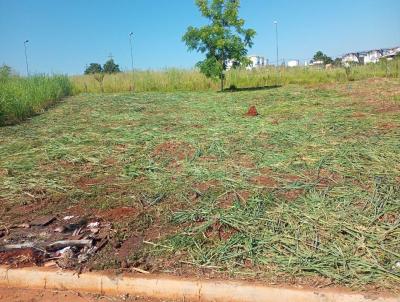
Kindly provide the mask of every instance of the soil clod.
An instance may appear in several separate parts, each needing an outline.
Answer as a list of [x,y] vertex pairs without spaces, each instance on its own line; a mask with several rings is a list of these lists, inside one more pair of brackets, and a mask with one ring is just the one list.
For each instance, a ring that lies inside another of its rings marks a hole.
[[255,106],[253,106],[255,105],[251,106],[248,110],[246,114],[246,116],[251,116],[253,117],[259,115],[259,114]]

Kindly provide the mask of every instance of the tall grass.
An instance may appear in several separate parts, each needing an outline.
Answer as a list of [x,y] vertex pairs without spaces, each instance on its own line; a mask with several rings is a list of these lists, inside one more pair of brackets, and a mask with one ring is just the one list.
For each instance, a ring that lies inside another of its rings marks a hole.
[[[248,71],[246,70],[231,70],[226,73],[226,87],[234,86],[239,88],[248,87],[257,87],[275,85],[298,84],[308,84],[342,82],[350,80],[357,80],[375,77],[400,77],[400,59],[397,60],[368,65],[351,67],[347,74],[344,68],[322,69],[298,67],[299,68],[267,68]],[[94,75],[74,76],[71,78],[74,86],[74,93],[89,92],[111,92],[134,91],[138,92],[153,91],[194,91],[219,90],[219,82],[213,81],[207,78],[196,70],[167,69],[162,71],[139,71],[107,75],[100,82]]]
[[37,75],[28,78],[24,78],[16,76],[6,75],[3,74],[0,78],[0,125],[14,124],[23,120],[30,116],[41,112],[54,102],[72,93],[72,84],[67,76],[53,75],[55,76]]

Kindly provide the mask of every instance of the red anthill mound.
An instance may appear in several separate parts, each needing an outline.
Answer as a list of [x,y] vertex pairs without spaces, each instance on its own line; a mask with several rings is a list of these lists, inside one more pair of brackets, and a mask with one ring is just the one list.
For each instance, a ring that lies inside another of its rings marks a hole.
[[251,106],[246,114],[246,116],[257,116],[258,114],[257,110],[255,106]]

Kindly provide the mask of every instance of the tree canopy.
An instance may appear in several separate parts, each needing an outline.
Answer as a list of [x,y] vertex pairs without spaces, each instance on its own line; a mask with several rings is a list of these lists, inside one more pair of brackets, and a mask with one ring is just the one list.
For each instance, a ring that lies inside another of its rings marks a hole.
[[100,64],[96,63],[90,63],[90,65],[85,69],[84,74],[94,74],[103,72],[102,66]]
[[113,59],[109,59],[103,66],[103,69],[104,73],[107,73],[111,74],[112,73],[116,73],[120,72],[119,65],[115,63]]
[[210,20],[210,24],[197,28],[192,26],[188,27],[187,31],[182,38],[190,51],[195,50],[205,54],[205,59],[197,63],[196,65],[204,75],[210,78],[217,79],[219,78],[221,82],[221,90],[223,90],[224,82],[224,72],[227,67],[227,61],[230,60],[238,64],[247,65],[250,63],[247,57],[247,47],[251,47],[253,44],[252,40],[256,33],[253,29],[244,29],[244,20],[238,17],[238,12],[241,2],[238,0],[196,0],[196,3],[203,17]]
[[321,61],[325,64],[332,64],[333,62],[332,58],[328,56],[321,51],[317,51],[313,58],[314,61]]
[[110,60],[106,61],[104,65],[102,66],[98,63],[92,63],[85,69],[84,74],[91,74],[110,73],[108,74],[120,72],[119,65],[115,63],[113,59],[108,59]]

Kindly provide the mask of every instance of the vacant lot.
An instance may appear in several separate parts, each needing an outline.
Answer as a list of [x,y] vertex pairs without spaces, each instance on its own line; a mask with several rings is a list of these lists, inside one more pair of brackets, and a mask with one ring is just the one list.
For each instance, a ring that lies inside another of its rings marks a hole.
[[[334,284],[399,288],[400,270],[400,80],[375,79],[344,84],[307,87],[295,86],[225,93],[205,92],[188,93],[88,94],[69,98],[43,114],[17,126],[0,128],[0,222],[7,229],[12,224],[24,223],[49,213],[57,214],[58,220],[65,216],[94,217],[102,222],[111,224],[108,244],[85,264],[87,268],[98,269],[135,267],[147,271],[263,279],[269,282],[304,283],[319,286]],[[255,105],[259,113],[255,118],[244,115],[250,105]]]

